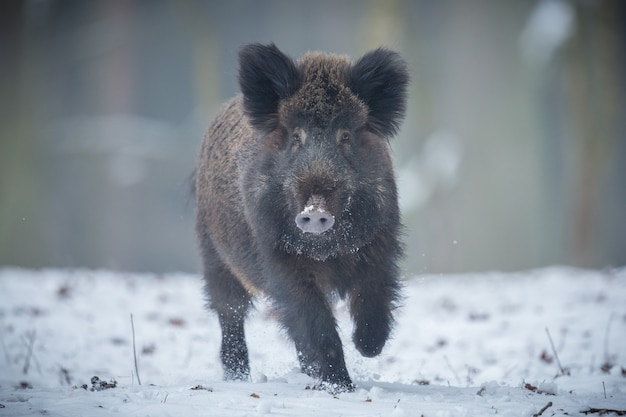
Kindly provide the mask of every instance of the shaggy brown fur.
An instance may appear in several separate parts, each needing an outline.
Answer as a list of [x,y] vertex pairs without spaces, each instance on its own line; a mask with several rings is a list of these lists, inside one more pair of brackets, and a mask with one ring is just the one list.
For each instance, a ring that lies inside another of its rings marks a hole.
[[208,130],[199,155],[196,174],[197,214],[196,228],[201,247],[207,293],[211,308],[217,312],[222,329],[221,357],[227,379],[249,378],[249,364],[243,324],[253,296],[261,292],[269,296],[287,333],[294,340],[303,371],[322,380],[323,385],[333,391],[350,390],[353,386],[345,366],[342,348],[328,299],[332,293],[348,298],[355,323],[354,344],[364,356],[374,356],[380,352],[389,335],[399,288],[397,263],[402,253],[398,238],[400,226],[396,187],[386,139],[394,134],[403,115],[408,78],[406,66],[396,53],[382,49],[371,52],[355,63],[343,56],[310,54],[295,62],[272,45],[253,44],[241,49],[239,77],[242,93],[224,106]]

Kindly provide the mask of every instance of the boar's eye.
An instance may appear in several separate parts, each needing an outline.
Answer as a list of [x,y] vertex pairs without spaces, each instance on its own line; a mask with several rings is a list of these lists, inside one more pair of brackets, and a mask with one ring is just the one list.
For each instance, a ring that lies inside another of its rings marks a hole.
[[337,139],[340,144],[346,144],[350,143],[351,139],[351,135],[349,131],[348,131],[343,130],[339,131],[337,135]]
[[304,131],[299,128],[295,128],[297,129],[294,129],[291,136],[292,138],[293,145],[295,145],[299,146],[303,145],[306,139],[306,135]]

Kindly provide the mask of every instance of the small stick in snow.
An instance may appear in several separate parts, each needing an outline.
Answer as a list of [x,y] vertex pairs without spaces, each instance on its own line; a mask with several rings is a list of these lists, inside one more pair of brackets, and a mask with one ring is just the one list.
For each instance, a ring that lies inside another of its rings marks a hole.
[[601,370],[606,373],[609,373],[611,369],[614,365],[610,354],[609,353],[609,344],[610,330],[612,322],[614,317],[614,313],[612,313],[609,318],[606,328],[604,340],[604,362],[602,365]]
[[7,365],[7,366],[11,364],[11,359],[7,350],[4,340],[3,333],[0,333],[0,345],[2,345],[2,347]]
[[610,328],[614,317],[614,313],[611,313],[611,314],[607,323],[605,334],[604,343],[604,351],[605,359],[608,363],[610,358],[609,351],[609,342]]
[[564,369],[561,364],[555,347],[549,331],[547,327],[545,328],[552,350],[555,358],[559,368],[562,376],[568,375]]
[[601,409],[595,408],[591,408],[589,409],[581,412],[586,415],[591,414],[605,415],[610,413],[614,413],[615,415],[622,416],[626,416],[626,410],[607,409],[605,408]]
[[553,405],[553,403],[552,402],[548,402],[548,404],[542,408],[539,412],[533,415],[533,417],[538,417],[542,415],[547,409]]
[[130,316],[131,326],[132,331],[133,349],[135,372],[137,376],[139,386],[140,384],[141,386],[141,382],[138,370],[137,358],[136,353],[135,336],[134,323],[133,319],[133,315],[131,312]]
[[36,332],[34,329],[32,332],[28,332],[26,336],[27,341],[28,343],[27,348],[28,348],[23,369],[23,374],[27,375],[30,367],[30,361],[33,355],[33,349],[36,337]]
[[461,384],[461,380],[456,372],[452,366],[447,356],[448,355],[444,355],[444,358],[448,366],[452,372],[456,379],[460,387]]

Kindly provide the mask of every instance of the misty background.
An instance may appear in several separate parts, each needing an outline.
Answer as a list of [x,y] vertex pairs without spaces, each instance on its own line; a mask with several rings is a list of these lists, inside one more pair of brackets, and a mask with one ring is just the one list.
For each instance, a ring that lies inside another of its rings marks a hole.
[[269,0],[189,1],[12,0],[0,2],[0,264],[30,267],[80,267],[152,272],[201,271],[193,227],[194,209],[188,181],[205,130],[222,102],[236,94],[237,52],[242,43],[272,41],[294,58],[315,50],[358,56],[381,45],[398,50],[408,60],[412,76],[408,113],[399,135],[392,142],[407,244],[406,274],[528,269],[556,264],[595,268],[626,265],[626,3],[618,0],[419,1],[399,0],[373,1],[344,0],[288,1]]

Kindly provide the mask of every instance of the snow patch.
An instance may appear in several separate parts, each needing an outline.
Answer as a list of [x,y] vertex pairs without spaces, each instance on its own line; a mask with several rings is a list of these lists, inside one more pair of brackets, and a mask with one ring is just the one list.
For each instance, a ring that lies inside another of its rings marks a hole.
[[[223,382],[219,359],[220,333],[218,319],[205,310],[201,277],[183,274],[133,274],[105,271],[0,269],[0,405],[0,413],[17,417],[37,414],[70,416],[99,415],[203,415],[209,409],[212,416],[266,415],[331,416],[531,416],[553,403],[542,415],[580,415],[586,409],[626,410],[626,269],[587,271],[561,267],[515,273],[490,273],[455,275],[428,275],[406,281],[404,306],[398,312],[394,335],[378,358],[362,358],[351,342],[352,326],[345,302],[336,310],[348,368],[358,385],[355,392],[335,395],[314,389],[317,381],[299,372],[295,349],[275,321],[270,303],[260,299],[246,326],[253,378],[247,382]],[[143,385],[139,386],[134,371],[129,313],[133,313],[136,334],[138,367]],[[560,362],[570,374],[554,378],[560,371],[544,329],[550,330]],[[95,375],[112,386],[98,391],[86,390]]]

